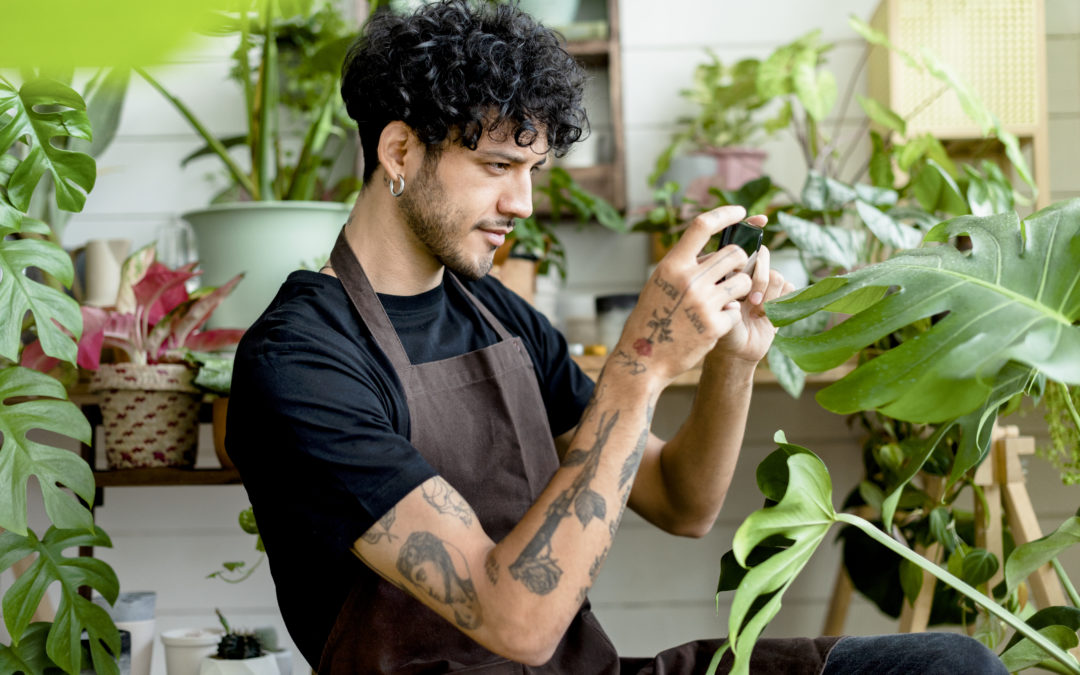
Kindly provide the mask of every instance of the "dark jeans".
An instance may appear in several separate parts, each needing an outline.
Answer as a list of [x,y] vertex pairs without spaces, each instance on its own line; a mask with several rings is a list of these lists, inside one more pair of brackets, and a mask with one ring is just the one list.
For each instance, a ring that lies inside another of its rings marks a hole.
[[910,674],[929,675],[1008,675],[1008,671],[992,651],[974,639],[963,635],[944,633],[915,633],[861,637],[851,636],[841,639],[829,653],[822,675],[906,675]]
[[[915,633],[871,636],[866,637],[818,638],[760,639],[755,645],[750,666],[751,675],[1008,675],[1004,666],[993,652],[972,638],[963,635],[946,633]],[[715,652],[722,645],[722,640],[700,640],[669,649],[651,658],[621,658],[621,675],[703,675]],[[728,650],[717,672],[729,673],[732,663],[732,654]]]

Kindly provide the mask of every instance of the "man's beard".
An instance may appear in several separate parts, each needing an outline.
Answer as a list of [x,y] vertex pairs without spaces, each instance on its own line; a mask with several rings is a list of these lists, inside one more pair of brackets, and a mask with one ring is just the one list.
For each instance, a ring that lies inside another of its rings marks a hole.
[[413,182],[398,199],[401,213],[410,230],[438,261],[454,273],[471,280],[480,279],[491,270],[494,255],[473,261],[463,252],[460,237],[467,236],[471,230],[460,234],[455,224],[461,221],[448,204],[443,186],[435,175],[436,161],[426,158]]

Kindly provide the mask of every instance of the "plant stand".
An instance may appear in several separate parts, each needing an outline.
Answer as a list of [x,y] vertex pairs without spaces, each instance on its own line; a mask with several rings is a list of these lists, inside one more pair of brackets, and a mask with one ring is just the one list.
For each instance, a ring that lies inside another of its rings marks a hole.
[[[1002,513],[1004,513],[1017,545],[1028,543],[1043,536],[1027,488],[1020,456],[1035,454],[1034,437],[1019,435],[1018,426],[994,426],[990,453],[976,471],[974,481],[985,493],[986,507],[978,499],[975,506],[976,544],[1003,559]],[[933,597],[935,577],[924,571],[923,582],[919,595],[913,604],[905,603],[901,613],[899,630],[906,633],[926,631]],[[842,563],[836,579],[822,633],[826,635],[842,635],[853,587]],[[1065,604],[1064,591],[1051,566],[1047,563],[1028,578],[1036,604],[1042,608]],[[931,496],[939,496],[942,488],[940,478],[925,476],[924,487]],[[940,544],[935,544],[925,549],[917,548],[918,553],[932,560],[939,556]],[[991,588],[1003,579],[1003,568],[987,584]]]

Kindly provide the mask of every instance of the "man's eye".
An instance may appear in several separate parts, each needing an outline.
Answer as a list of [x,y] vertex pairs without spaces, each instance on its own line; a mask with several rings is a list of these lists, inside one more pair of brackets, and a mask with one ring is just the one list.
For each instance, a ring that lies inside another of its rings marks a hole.
[[493,162],[488,165],[495,170],[500,172],[509,170],[511,164],[507,163],[499,163]]

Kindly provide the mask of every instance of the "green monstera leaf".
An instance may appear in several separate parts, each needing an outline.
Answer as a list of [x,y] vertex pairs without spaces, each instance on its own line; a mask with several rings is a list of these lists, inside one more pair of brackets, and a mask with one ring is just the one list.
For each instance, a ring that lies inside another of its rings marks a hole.
[[44,79],[30,80],[19,89],[0,76],[0,153],[6,153],[18,140],[28,145],[26,154],[9,179],[7,186],[8,198],[16,209],[25,212],[40,178],[47,172],[55,182],[57,203],[63,210],[80,211],[96,179],[96,165],[92,158],[83,153],[60,149],[51,142],[56,137],[66,137],[90,140],[92,136],[85,102],[79,94],[62,83]]
[[44,675],[47,668],[55,666],[46,654],[46,643],[50,624],[46,622],[35,622],[30,625],[20,639],[11,647],[0,644],[0,672],[9,673],[23,672],[27,675]]
[[[33,612],[51,584],[60,583],[60,597],[56,618],[49,631],[44,650],[55,664],[70,673],[79,673],[82,659],[81,637],[84,630],[89,637],[90,649],[96,673],[119,674],[114,655],[120,654],[120,636],[105,609],[81,596],[78,588],[85,585],[97,590],[110,605],[116,601],[119,591],[119,583],[115,574],[106,562],[92,558],[65,557],[64,550],[81,546],[111,546],[111,541],[104,531],[95,527],[92,532],[51,528],[40,541],[31,530],[24,537],[8,531],[0,535],[0,570],[4,570],[15,562],[33,554],[36,558],[29,568],[16,580],[4,595],[2,606],[5,625],[12,636],[23,636],[30,625]],[[17,649],[22,644],[13,638],[13,644]]]
[[[1024,643],[1014,654],[1017,661],[1043,663],[1050,659],[1058,671],[1080,675],[1080,664],[1065,650],[1075,645],[1075,633],[1069,638],[1071,618],[1056,614],[1042,622],[1027,623],[954,574],[921,556],[863,518],[833,510],[831,481],[824,463],[809,450],[788,443],[781,430],[774,437],[780,448],[767,457],[758,468],[758,486],[769,501],[767,506],[751,514],[737,530],[733,542],[733,553],[722,560],[720,589],[725,590],[737,583],[730,616],[728,640],[715,655],[707,672],[714,673],[722,655],[729,647],[734,651],[733,675],[748,675],[751,651],[756,640],[768,622],[779,610],[782,597],[814,553],[834,523],[851,525],[899,556],[919,573],[928,572],[972,601],[1016,631],[1015,641]],[[969,567],[982,567],[984,555],[975,554]],[[985,572],[968,570],[975,579],[984,580]],[[732,559],[747,571],[743,573],[733,569]],[[1046,626],[1053,623],[1059,626],[1048,630]]]
[[821,310],[848,312],[854,316],[822,334],[803,338],[777,338],[778,346],[803,369],[815,373],[841,364],[863,348],[923,318],[937,319],[930,329],[858,367],[846,377],[819,392],[818,401],[829,410],[842,414],[874,409],[894,418],[921,423],[941,423],[975,411],[987,400],[1012,361],[1068,384],[1080,381],[1080,298],[1080,199],[1050,205],[1021,224],[1015,213],[984,217],[965,216],[941,223],[927,234],[927,240],[942,242],[961,233],[971,236],[972,250],[965,252],[945,244],[900,253],[890,259],[843,276],[826,279],[790,299],[769,303],[765,310],[780,327]]
[[[28,312],[33,314],[42,348],[48,355],[74,363],[78,346],[69,334],[78,335],[82,333],[82,318],[77,301],[62,292],[30,278],[24,272],[29,268],[35,267],[44,271],[68,286],[72,283],[73,269],[70,257],[60,246],[52,242],[38,239],[5,240],[5,236],[17,230],[0,225],[0,305],[5,308],[6,318],[0,324],[0,356],[16,361],[20,345],[21,318]],[[35,221],[22,219],[23,231]],[[0,212],[5,207],[0,202]]]
[[91,433],[90,425],[77,406],[67,400],[63,384],[49,376],[23,367],[11,367],[0,370],[0,435],[3,441],[0,451],[0,527],[21,535],[27,534],[27,481],[31,475],[36,476],[42,492],[46,511],[53,523],[60,527],[90,531],[93,525],[91,513],[60,486],[65,486],[88,503],[93,501],[95,484],[90,466],[76,453],[30,440],[31,430],[44,430],[71,437],[83,442],[89,442]]

